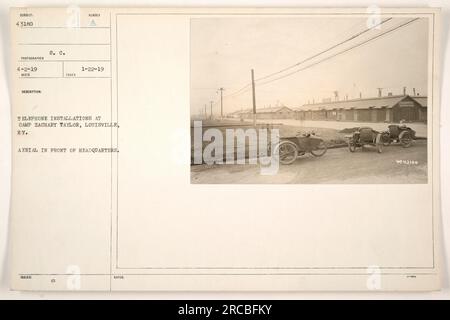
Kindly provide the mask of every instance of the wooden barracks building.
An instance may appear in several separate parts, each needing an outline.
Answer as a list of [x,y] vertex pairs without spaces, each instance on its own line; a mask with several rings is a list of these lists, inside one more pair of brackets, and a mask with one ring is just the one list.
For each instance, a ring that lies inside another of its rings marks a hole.
[[407,122],[426,122],[427,118],[427,96],[390,95],[389,96],[347,100],[333,101],[311,104],[307,104],[293,109],[295,112],[295,119],[302,120],[320,120],[343,121],[372,122],[399,122],[403,120]]
[[[290,119],[295,118],[295,111],[285,106],[279,106],[277,107],[270,107],[266,108],[256,109],[256,115],[257,119]],[[229,117],[245,119],[253,119],[253,109],[246,109],[245,110],[237,111],[233,113],[229,114]]]
[[[300,107],[289,108],[285,106],[257,109],[256,114],[257,119],[284,119],[311,120],[367,122],[392,122],[397,123],[403,120],[407,122],[426,122],[427,118],[427,96],[394,95],[387,95],[389,96],[333,101],[301,105]],[[228,117],[243,119],[253,119],[253,109],[246,109],[228,114]]]

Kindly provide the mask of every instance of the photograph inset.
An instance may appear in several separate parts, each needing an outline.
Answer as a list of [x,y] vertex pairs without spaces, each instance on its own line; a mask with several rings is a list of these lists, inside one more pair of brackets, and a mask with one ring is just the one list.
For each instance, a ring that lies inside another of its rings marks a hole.
[[196,18],[191,20],[191,183],[258,184],[262,183],[295,184],[329,183],[334,184],[408,184],[427,183],[427,170],[428,56],[428,18],[371,16],[368,18],[354,17],[259,17]]

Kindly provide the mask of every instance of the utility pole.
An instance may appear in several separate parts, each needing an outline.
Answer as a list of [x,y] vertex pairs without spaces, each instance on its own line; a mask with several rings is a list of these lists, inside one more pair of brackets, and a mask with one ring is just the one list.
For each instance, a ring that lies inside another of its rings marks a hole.
[[221,109],[221,118],[223,118],[223,91],[226,90],[222,87],[218,89],[220,91],[220,95]]
[[333,91],[335,100],[336,101],[340,100],[339,99],[339,93],[337,90]]
[[207,118],[207,104],[205,104],[204,107],[204,116],[206,120]]
[[254,72],[253,68],[252,70],[251,68],[251,77],[252,89],[252,93],[253,111],[253,125],[256,126],[256,104],[255,89]]
[[213,101],[210,101],[210,119],[212,119],[213,118],[213,114],[212,109]]

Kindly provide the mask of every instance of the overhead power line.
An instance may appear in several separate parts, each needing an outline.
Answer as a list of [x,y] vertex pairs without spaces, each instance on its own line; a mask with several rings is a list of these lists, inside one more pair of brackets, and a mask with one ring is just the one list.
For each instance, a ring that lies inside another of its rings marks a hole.
[[[264,82],[258,84],[259,86],[267,84],[285,78],[302,71],[308,69],[321,63],[337,56],[345,53],[351,50],[364,45],[381,37],[385,35],[395,31],[416,21],[421,18],[415,18],[384,32],[377,35],[371,38],[337,53],[311,64],[276,78],[268,80]],[[251,90],[251,83],[249,83],[244,86],[238,90],[224,97],[230,97],[238,95],[246,92]],[[305,60],[309,61],[314,57],[316,57],[324,53],[324,52],[319,53],[296,64],[298,66],[305,62]],[[372,29],[368,29],[353,36],[350,38],[354,39],[365,32]],[[338,46],[338,45],[335,45],[324,51],[328,51]],[[259,78],[258,80],[269,78],[270,75]],[[280,70],[280,71],[271,74],[270,76],[284,72]],[[393,18],[389,18],[381,22],[380,24],[388,21]],[[348,39],[343,41],[339,45],[349,41]],[[285,71],[291,68],[293,66],[283,69]]]
[[385,35],[401,28],[421,18],[415,18],[394,28],[362,42],[356,45],[350,47],[344,50],[332,55],[325,58],[307,66],[296,70],[282,76],[257,84],[260,86],[288,77],[294,74],[312,67],[330,59],[347,52],[351,50],[361,46],[367,43],[377,39]]
[[[316,57],[333,49],[360,36],[370,31],[374,28],[383,24],[393,19],[392,18],[388,18],[375,25],[371,28],[366,29],[340,42],[318,53],[303,60],[285,68],[276,72],[274,72],[265,76],[255,79],[255,82],[271,77],[277,74],[279,74],[304,63],[311,60]],[[251,83],[248,83],[239,89],[228,95],[223,97],[229,97],[233,96],[249,91],[251,87]]]
[[252,83],[249,83],[239,89],[230,94],[224,96],[224,98],[234,96],[244,92],[248,90],[243,91],[244,89],[249,88],[250,88],[251,84]]
[[255,81],[258,81],[266,79],[273,76],[284,72],[295,67],[296,67],[321,55],[336,48],[337,47],[350,41],[370,31],[374,28],[383,24],[391,20],[392,20],[392,18],[388,18],[375,25],[371,28],[368,28],[332,46],[299,62],[296,63],[285,68],[262,77],[255,79]]

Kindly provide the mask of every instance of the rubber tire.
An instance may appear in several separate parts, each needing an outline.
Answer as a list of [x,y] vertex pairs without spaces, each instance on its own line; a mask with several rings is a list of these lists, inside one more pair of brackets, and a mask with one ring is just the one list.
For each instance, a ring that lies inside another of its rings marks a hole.
[[323,141],[318,145],[323,145],[323,148],[321,149],[316,149],[320,152],[316,152],[316,150],[312,150],[310,151],[312,155],[316,157],[320,157],[324,155],[327,151],[327,147],[324,141]]
[[389,146],[391,144],[391,140],[389,134],[385,133],[387,134],[382,134],[381,140],[383,141],[383,145],[385,146]]
[[[284,165],[289,165],[293,163],[297,159],[298,155],[298,151],[297,146],[295,143],[288,141],[282,141],[277,145],[275,146],[273,155],[279,159],[279,163],[283,164]],[[279,150],[281,145],[284,145],[282,144],[287,144],[291,145],[294,149],[294,156],[291,160],[283,162],[284,161],[280,159],[279,155]],[[276,152],[277,150],[278,152]]]
[[356,151],[356,146],[352,143],[353,141],[353,139],[349,139],[348,144],[349,151],[353,153]]
[[412,140],[410,134],[407,132],[405,132],[399,136],[399,140],[403,147],[406,148],[410,147],[412,143]]

